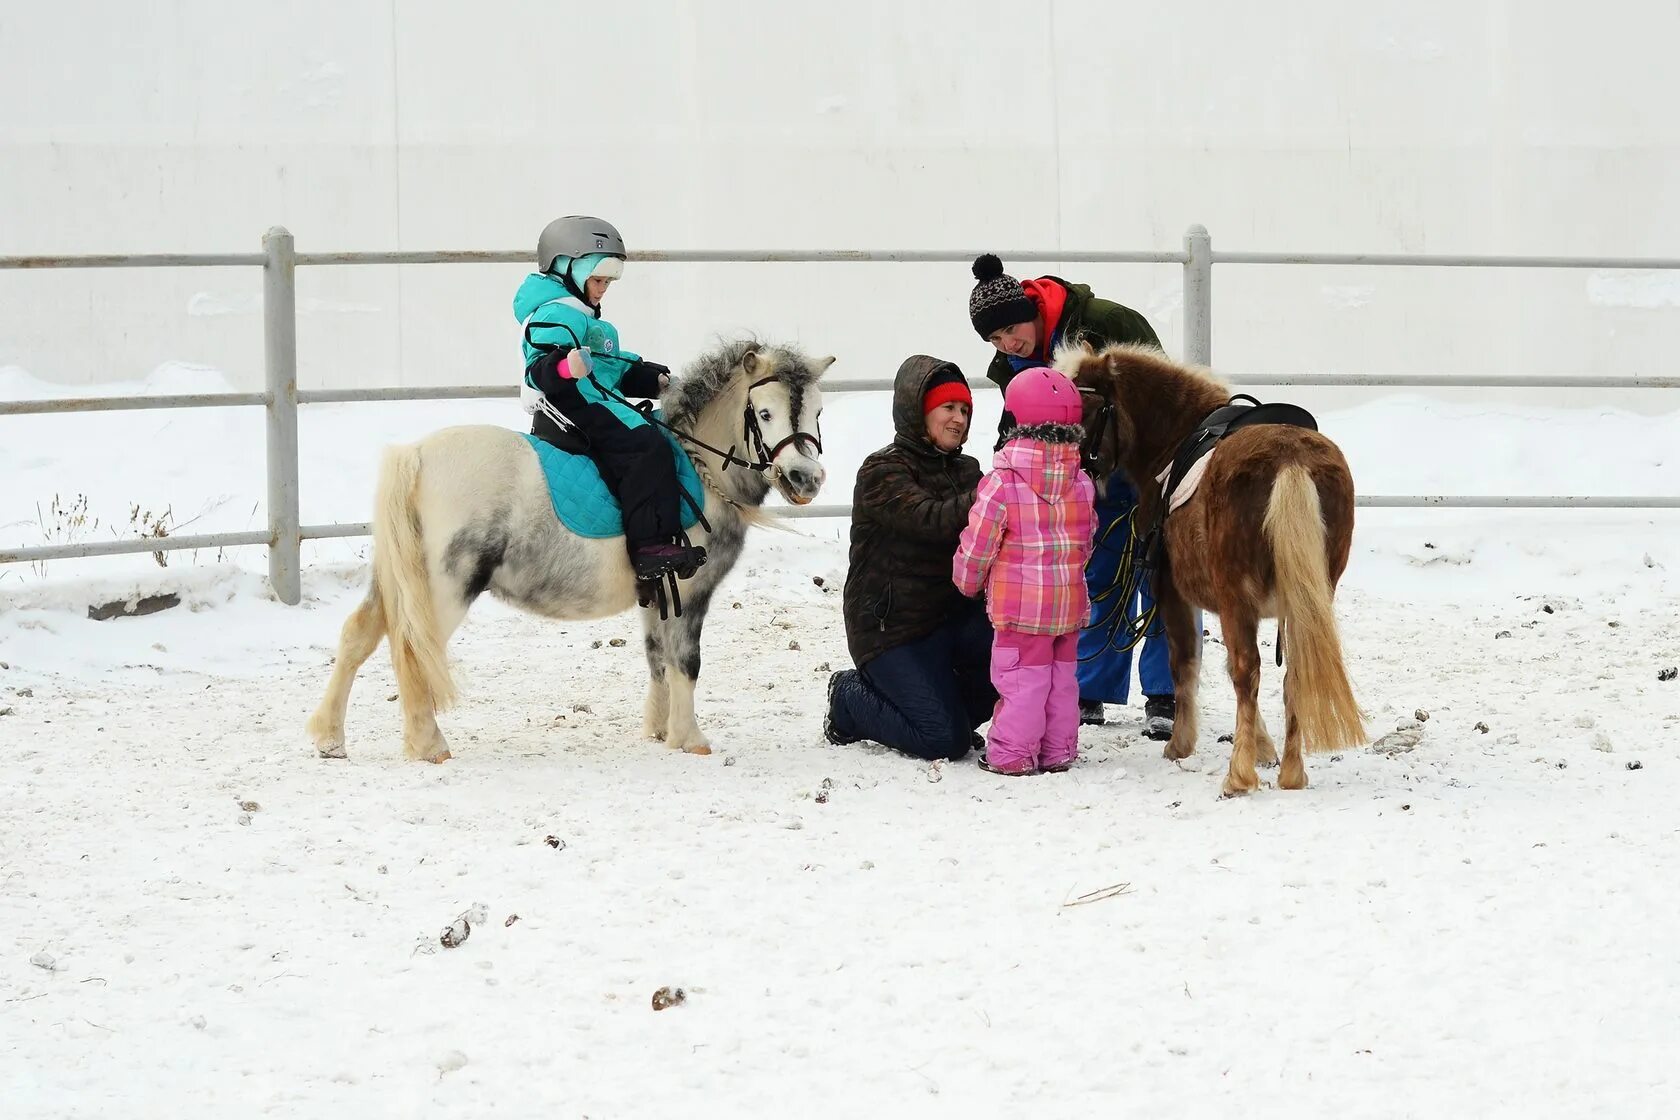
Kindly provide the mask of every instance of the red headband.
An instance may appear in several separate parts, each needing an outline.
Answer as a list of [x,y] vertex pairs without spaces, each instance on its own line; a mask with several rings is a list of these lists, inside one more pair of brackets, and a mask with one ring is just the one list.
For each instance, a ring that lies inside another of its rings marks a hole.
[[959,401],[972,407],[973,402],[972,395],[967,385],[960,381],[948,381],[936,385],[925,394],[923,402],[924,415],[949,402]]

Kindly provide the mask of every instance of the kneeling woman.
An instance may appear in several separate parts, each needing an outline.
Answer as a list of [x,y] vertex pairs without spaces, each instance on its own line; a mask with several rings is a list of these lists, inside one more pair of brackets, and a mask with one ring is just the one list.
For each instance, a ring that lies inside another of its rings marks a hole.
[[894,442],[868,456],[858,470],[854,494],[848,574],[844,590],[844,617],[849,650],[857,668],[832,675],[824,732],[836,745],[869,739],[923,759],[960,759],[978,743],[974,730],[989,719],[997,696],[988,676],[993,631],[982,604],[964,597],[952,582],[952,561],[982,474],[978,461],[960,452],[968,433],[973,399],[960,369],[950,363],[918,354],[904,361],[896,375],[893,402]]

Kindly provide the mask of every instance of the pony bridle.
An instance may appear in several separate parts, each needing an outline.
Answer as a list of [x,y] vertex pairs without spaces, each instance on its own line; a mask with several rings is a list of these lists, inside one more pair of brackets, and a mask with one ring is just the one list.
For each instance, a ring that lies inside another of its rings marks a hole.
[[[813,458],[820,458],[823,448],[821,437],[820,417],[816,420],[817,430],[814,434],[796,429],[773,446],[767,447],[750,394],[753,389],[780,380],[773,375],[751,383],[747,388],[747,397],[743,412],[743,435],[758,460],[754,463],[728,455],[724,465],[726,470],[730,459],[742,463],[750,469],[764,473],[767,479],[774,481],[782,474],[774,461],[789,444]],[[798,417],[790,417],[790,422],[797,422]],[[804,440],[810,450],[799,442]]]
[[1087,427],[1080,448],[1082,469],[1094,476],[1097,470],[1101,441],[1110,424],[1114,409],[1113,401],[1094,388],[1078,386],[1081,396],[1089,395],[1097,399],[1098,405],[1092,421]]

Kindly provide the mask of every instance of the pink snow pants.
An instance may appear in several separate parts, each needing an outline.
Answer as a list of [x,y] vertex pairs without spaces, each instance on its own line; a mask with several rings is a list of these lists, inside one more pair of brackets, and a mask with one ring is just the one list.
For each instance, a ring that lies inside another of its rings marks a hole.
[[1058,635],[1029,634],[1000,628],[995,631],[990,674],[999,695],[988,736],[987,761],[996,768],[1011,772],[1024,772],[1039,768],[1063,766],[1076,759],[1079,724],[1077,669],[1078,630]]

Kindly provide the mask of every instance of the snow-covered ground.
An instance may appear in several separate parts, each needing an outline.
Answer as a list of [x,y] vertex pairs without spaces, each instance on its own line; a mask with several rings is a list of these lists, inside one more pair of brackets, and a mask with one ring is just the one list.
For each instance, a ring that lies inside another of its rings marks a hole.
[[[1672,1114],[1680,1001],[1680,816],[1664,781],[1680,768],[1680,684],[1657,675],[1680,661],[1680,516],[1367,510],[1339,601],[1352,678],[1379,735],[1427,711],[1414,747],[1309,758],[1310,790],[1218,800],[1233,710],[1219,646],[1210,642],[1199,755],[1180,767],[1139,736],[1137,707],[1084,736],[1082,762],[1065,775],[1013,780],[821,739],[825,670],[846,664],[839,610],[843,526],[813,521],[756,537],[708,620],[698,711],[718,753],[694,758],[639,739],[643,659],[635,618],[557,625],[484,602],[452,644],[465,698],[442,722],[456,758],[438,767],[403,761],[389,659],[376,653],[351,698],[348,762],[318,760],[302,737],[345,615],[361,592],[363,541],[311,545],[301,608],[268,597],[261,550],[65,562],[0,569],[0,1116],[1037,1115],[1655,1116]],[[203,532],[262,525],[261,414],[248,410],[0,419],[0,544],[42,544],[54,494],[127,531],[132,502]],[[1347,448],[1363,491],[1675,492],[1678,417],[1462,406],[1401,396],[1319,417]],[[304,520],[364,519],[378,444],[463,420],[513,422],[502,402],[306,409]],[[884,439],[879,396],[830,405],[831,501],[845,499],[856,459]],[[88,621],[89,603],[175,590],[183,605],[146,618]],[[153,378],[154,391],[211,391],[214,375],[174,367]],[[438,946],[442,928],[480,902],[489,915],[458,948]],[[686,1003],[655,1013],[649,1000],[661,986],[684,988]],[[1276,727],[1280,680],[1269,672],[1262,697]],[[7,370],[0,395],[45,391]]]

